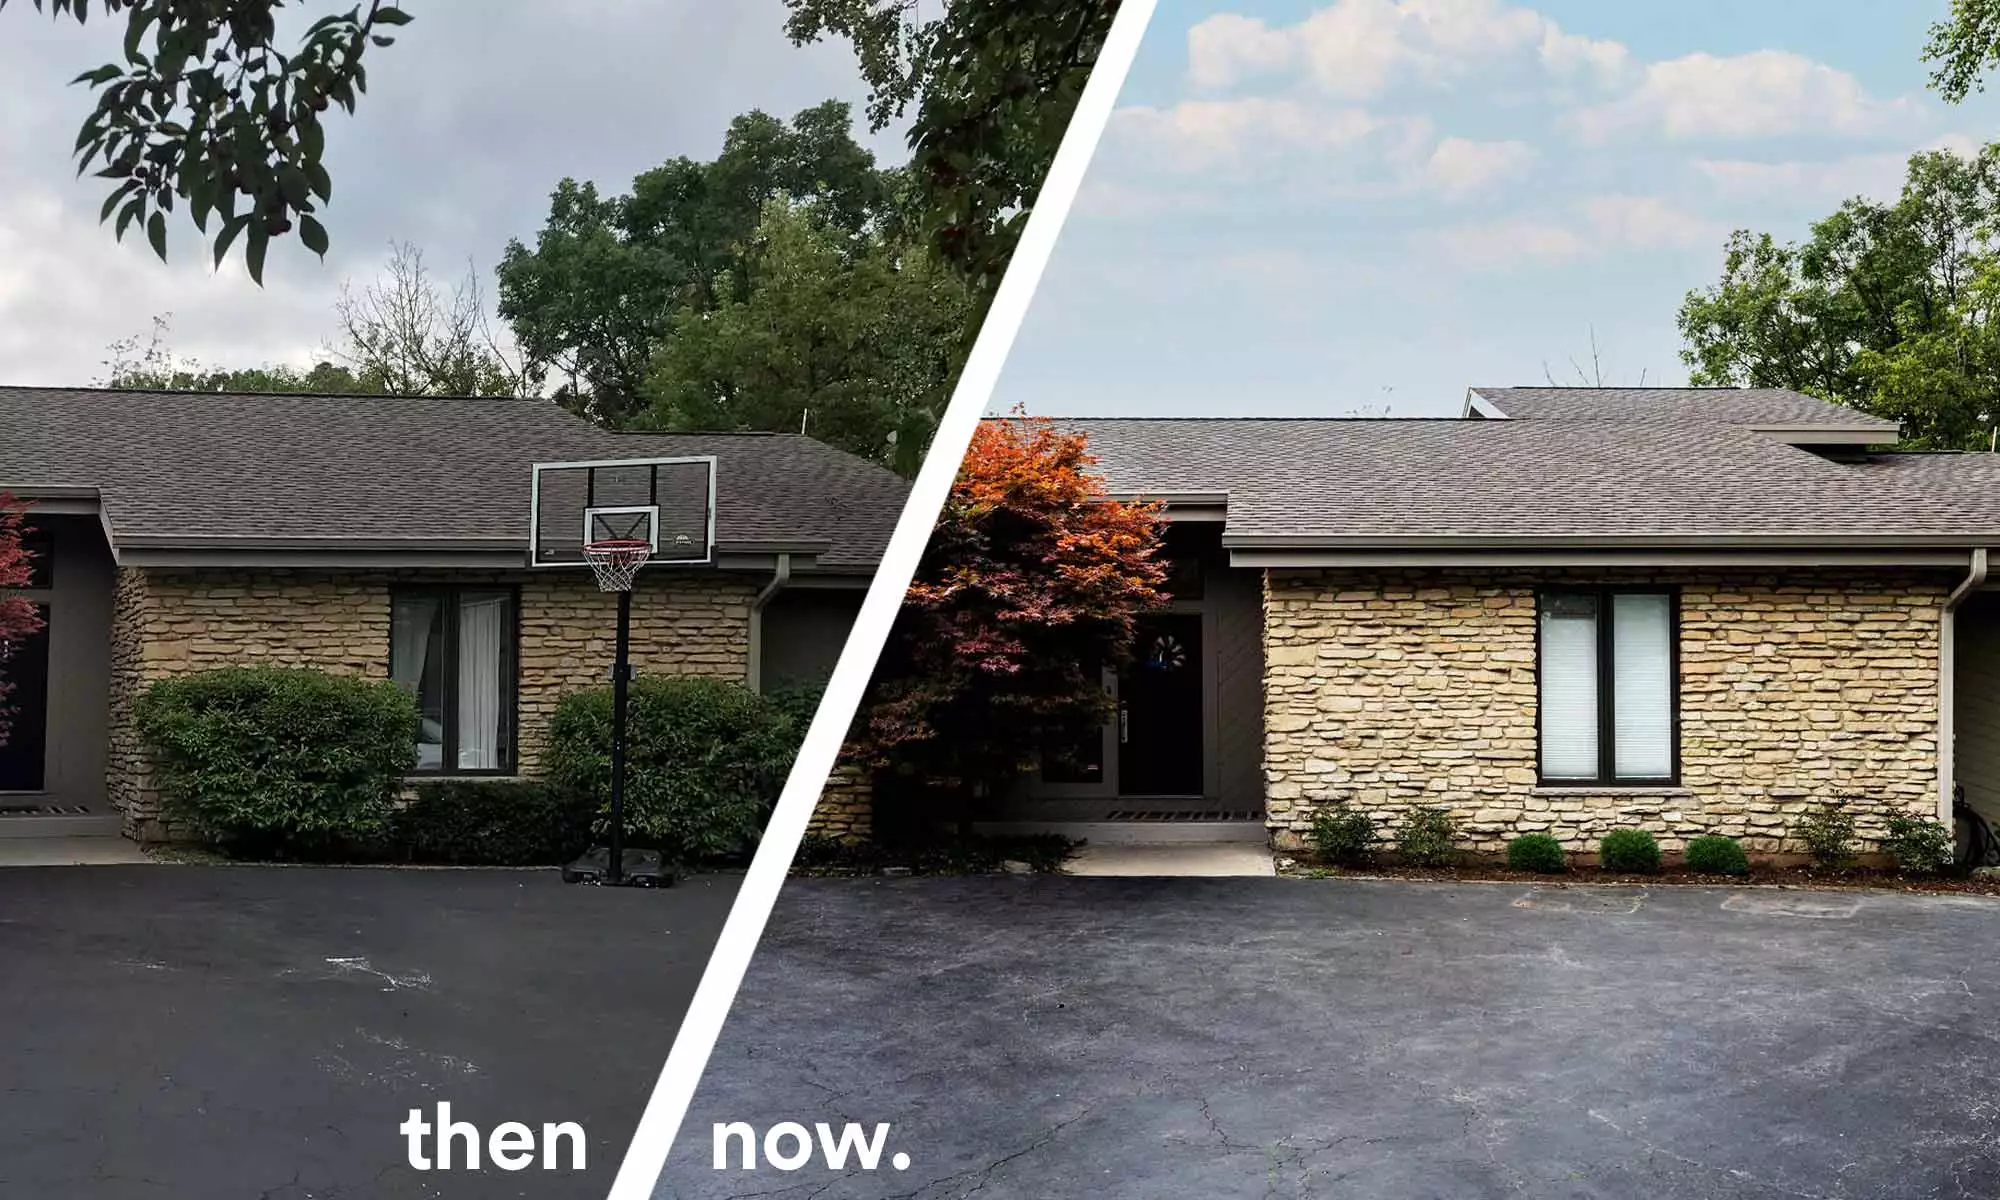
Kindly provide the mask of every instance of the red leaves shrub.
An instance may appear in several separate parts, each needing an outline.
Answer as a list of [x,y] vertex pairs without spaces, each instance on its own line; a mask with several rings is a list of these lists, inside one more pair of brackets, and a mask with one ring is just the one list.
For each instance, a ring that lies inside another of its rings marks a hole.
[[1137,615],[1164,602],[1165,565],[1159,558],[1163,526],[1156,506],[1109,499],[1081,435],[1062,432],[1048,419],[1020,416],[982,422],[960,470],[880,663],[854,748],[874,766],[931,786],[959,791],[1036,769],[1043,746],[1071,744],[1111,715],[1100,672],[1128,658]]
[[41,623],[36,607],[16,592],[29,586],[32,573],[31,557],[22,544],[26,509],[11,493],[0,491],[0,745],[6,744],[11,709],[6,702],[12,686],[5,673],[14,647],[23,639],[39,630]]

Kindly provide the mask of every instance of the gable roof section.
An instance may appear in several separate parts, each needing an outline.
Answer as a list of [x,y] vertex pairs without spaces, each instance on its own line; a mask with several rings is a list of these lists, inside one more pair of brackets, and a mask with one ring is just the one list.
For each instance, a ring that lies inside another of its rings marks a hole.
[[1145,419],[1109,418],[1059,420],[1061,426],[1083,432],[1114,495],[1228,494],[1225,544],[1235,547],[1384,547],[1905,545],[1963,546],[2000,543],[2000,511],[1898,475],[1830,461],[1753,432],[1723,424],[1689,424],[1667,437],[1636,436],[1622,422],[1549,418],[1526,420]]
[[544,401],[518,399],[235,394],[0,387],[0,487],[29,495],[94,490],[115,548],[368,549],[525,552],[532,463],[713,453],[717,458],[717,540],[719,545],[813,547],[822,567],[863,567],[878,561],[906,497],[907,483],[883,469],[802,436],[761,434],[613,434]]
[[[1506,418],[1520,420],[1604,421],[1682,425],[1715,423],[1774,432],[1803,434],[1820,430],[1837,430],[1850,436],[1879,435],[1878,441],[1895,441],[1898,423],[1787,389],[1765,388],[1653,388],[1515,387],[1511,388],[1471,388],[1468,393],[1468,410],[1478,411],[1477,399]],[[1802,436],[1788,440],[1810,440]]]

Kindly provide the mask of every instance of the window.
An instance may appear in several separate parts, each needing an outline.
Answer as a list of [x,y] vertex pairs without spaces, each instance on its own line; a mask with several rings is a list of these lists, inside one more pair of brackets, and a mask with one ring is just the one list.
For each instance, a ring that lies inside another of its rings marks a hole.
[[1548,591],[1539,598],[1539,665],[1540,775],[1545,784],[1670,784],[1677,781],[1677,598],[1672,592],[1607,589]]
[[421,715],[418,770],[427,773],[506,773],[513,769],[516,622],[514,593],[503,589],[437,589],[398,591],[392,601],[390,669],[392,679],[416,698]]

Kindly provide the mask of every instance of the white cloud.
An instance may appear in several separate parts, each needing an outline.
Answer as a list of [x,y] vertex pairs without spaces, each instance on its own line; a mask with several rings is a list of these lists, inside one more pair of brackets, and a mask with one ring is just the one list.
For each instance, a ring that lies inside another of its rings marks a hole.
[[1448,137],[1438,143],[1426,159],[1414,182],[1435,190],[1452,199],[1470,196],[1493,184],[1522,176],[1537,157],[1536,149],[1522,141],[1481,142],[1457,137]]
[[1207,19],[1194,26],[1188,34],[1189,68],[1192,81],[1198,88],[1213,89],[1228,87],[1243,77],[1284,69],[1293,62],[1294,50],[1292,40],[1285,32],[1272,29],[1261,19],[1226,13]]
[[[1906,175],[1910,152],[1853,155],[1829,160],[1772,162],[1732,159],[1704,159],[1694,162],[1695,169],[1720,193],[1732,199],[1832,205],[1856,195],[1885,203],[1898,197]],[[1925,144],[1919,150],[1947,149],[1962,156],[1976,155],[1980,146],[1974,138],[1961,134],[1949,134]]]
[[1571,264],[1624,252],[1688,250],[1719,244],[1728,232],[1725,226],[1683,210],[1658,197],[1602,195],[1581,200],[1557,216],[1510,218],[1431,231],[1416,235],[1422,247],[1466,269],[1496,270],[1519,266]]
[[1406,141],[1412,122],[1375,116],[1357,108],[1329,108],[1289,99],[1246,98],[1231,100],[1191,100],[1166,109],[1137,106],[1116,110],[1108,133],[1117,149],[1137,152],[1151,163],[1184,170],[1198,170],[1304,152],[1319,153],[1352,149],[1382,136],[1401,133]]
[[1853,75],[1789,51],[1766,50],[1728,57],[1697,53],[1648,65],[1638,86],[1619,100],[1581,110],[1571,119],[1576,130],[1586,141],[1603,142],[1625,133],[1659,133],[1671,139],[1746,139],[1823,134],[1862,136],[1906,130],[1922,111],[1917,103],[1907,99],[1881,100],[1871,96]]
[[1564,80],[1587,78],[1608,83],[1625,73],[1629,54],[1619,43],[1566,33],[1556,22],[1530,9],[1510,6],[1499,0],[1337,0],[1296,24],[1279,28],[1241,14],[1221,14],[1198,23],[1188,34],[1190,77],[1199,88],[1220,89],[1277,72],[1302,71],[1325,94],[1349,100],[1371,100],[1406,78],[1447,83],[1485,67],[1512,64],[1533,66]]

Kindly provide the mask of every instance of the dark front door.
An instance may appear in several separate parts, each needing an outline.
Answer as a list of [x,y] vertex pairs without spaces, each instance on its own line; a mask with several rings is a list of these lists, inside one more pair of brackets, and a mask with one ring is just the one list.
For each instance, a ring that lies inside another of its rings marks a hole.
[[1202,620],[1197,614],[1154,614],[1139,621],[1135,658],[1121,676],[1118,714],[1119,792],[1137,796],[1199,796],[1204,793]]
[[43,790],[47,719],[48,653],[47,606],[38,608],[44,623],[40,630],[24,639],[0,665],[0,678],[13,685],[0,702],[0,781],[0,792],[34,792]]

